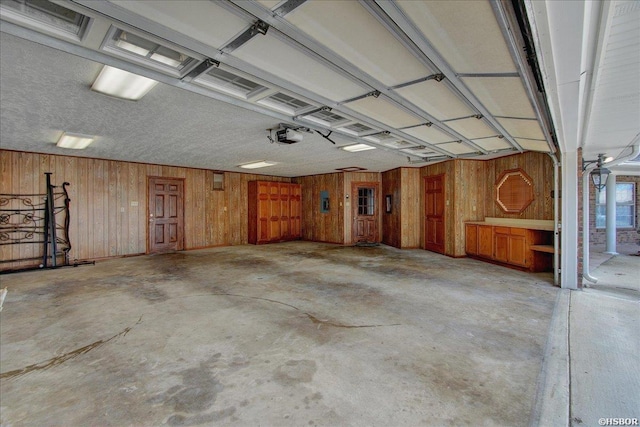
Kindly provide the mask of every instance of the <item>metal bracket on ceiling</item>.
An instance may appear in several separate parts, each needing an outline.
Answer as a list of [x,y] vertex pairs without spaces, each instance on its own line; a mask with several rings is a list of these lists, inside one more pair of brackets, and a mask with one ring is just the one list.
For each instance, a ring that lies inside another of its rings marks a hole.
[[220,66],[220,62],[212,59],[211,58],[207,58],[187,74],[181,80],[185,82],[188,82],[212,68]]
[[421,83],[426,81],[433,80],[437,81],[438,82],[442,81],[445,77],[443,74],[434,74],[424,77],[411,81],[403,83],[393,86],[389,87],[389,89],[394,90]]
[[259,34],[266,35],[269,25],[263,21],[257,20],[252,26],[247,29],[237,37],[220,50],[228,54],[241,46],[247,42],[255,36]]
[[325,111],[329,112],[332,111],[332,108],[327,106],[323,106],[321,107],[306,111],[302,114],[297,115],[292,118],[296,120],[302,117],[311,115],[320,111]]
[[342,105],[360,100],[368,97],[372,97],[377,98],[380,96],[381,92],[377,90],[375,90],[362,95],[361,95],[342,101],[338,103],[338,105]]
[[308,0],[288,0],[288,1],[276,8],[273,12],[274,16],[281,16],[281,17],[289,13],[307,1]]

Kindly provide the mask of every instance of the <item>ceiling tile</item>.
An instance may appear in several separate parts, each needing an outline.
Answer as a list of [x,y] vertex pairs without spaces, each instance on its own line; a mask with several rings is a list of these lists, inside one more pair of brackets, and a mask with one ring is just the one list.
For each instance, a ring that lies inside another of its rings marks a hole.
[[497,120],[511,136],[530,139],[545,140],[545,137],[538,122],[536,120],[514,119],[498,118]]
[[376,19],[356,1],[335,1],[330,3],[319,1],[308,1],[284,17],[291,23],[314,39],[362,70],[388,86],[392,86],[414,80],[433,73],[411,53]]
[[345,104],[345,106],[394,128],[399,128],[416,125],[420,124],[423,120],[417,116],[397,106],[393,103],[381,96],[377,98],[370,96],[365,98]]
[[451,121],[444,123],[449,127],[469,139],[474,139],[498,135],[497,131],[487,125],[484,120],[473,117],[471,118]]
[[415,23],[432,45],[457,73],[481,73],[514,72],[516,69],[507,46],[488,0],[460,1],[430,1],[398,0],[397,3],[407,16]]
[[404,87],[396,90],[396,92],[411,102],[439,120],[444,120],[472,115],[474,112],[451,91],[444,83],[433,80],[429,80],[424,82]]
[[186,3],[181,0],[165,0],[157,2],[133,0],[110,0],[121,7],[174,30],[180,32],[214,48],[219,49],[225,45],[237,34],[243,30],[250,22],[244,20],[213,2],[206,1],[190,2]]
[[493,115],[513,117],[530,118],[537,118],[532,107],[524,87],[519,77],[503,77],[499,78],[493,77],[475,77],[462,79],[467,86],[489,111]]
[[367,89],[340,74],[329,67],[296,49],[270,33],[266,35],[258,35],[232,52],[232,55],[250,64],[306,89],[337,102],[346,99],[352,98],[366,93]]

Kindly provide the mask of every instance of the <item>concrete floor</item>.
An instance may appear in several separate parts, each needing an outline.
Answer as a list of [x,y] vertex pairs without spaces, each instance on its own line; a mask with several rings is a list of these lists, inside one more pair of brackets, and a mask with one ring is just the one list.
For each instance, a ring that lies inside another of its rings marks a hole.
[[552,286],[552,275],[525,273],[469,259],[453,259],[421,250],[399,250],[385,246],[361,248],[302,242],[271,245],[230,247],[103,261],[95,265],[1,276],[2,286],[10,288],[0,318],[0,425],[122,426],[127,425],[251,425],[255,426],[416,425],[529,425],[552,314],[559,289]]

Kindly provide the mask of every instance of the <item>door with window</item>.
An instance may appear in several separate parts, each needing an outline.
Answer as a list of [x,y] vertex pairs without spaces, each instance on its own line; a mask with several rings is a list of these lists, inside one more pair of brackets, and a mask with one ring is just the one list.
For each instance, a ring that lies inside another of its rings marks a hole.
[[379,216],[378,211],[379,187],[378,183],[366,182],[356,182],[352,184],[352,190],[351,194],[354,199],[352,203],[353,215],[352,240],[354,243],[363,242],[379,242],[379,236],[378,228]]
[[148,236],[148,252],[153,253],[166,252],[176,250],[182,250],[184,247],[183,241],[184,229],[183,197],[184,183],[182,179],[150,177],[148,183],[148,191],[149,195],[148,204],[148,215],[149,219]]
[[425,177],[425,249],[440,253],[445,253],[445,219],[444,215],[445,205],[444,180],[444,174]]

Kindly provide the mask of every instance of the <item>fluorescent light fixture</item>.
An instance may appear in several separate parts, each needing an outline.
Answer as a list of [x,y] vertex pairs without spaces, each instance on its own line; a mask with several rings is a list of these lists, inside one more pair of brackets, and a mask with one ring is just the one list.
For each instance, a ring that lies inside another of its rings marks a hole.
[[343,150],[350,152],[356,152],[370,150],[377,148],[366,144],[360,143],[361,144],[357,144],[341,147],[339,147]]
[[94,141],[95,137],[93,136],[73,133],[63,132],[56,144],[58,147],[72,149],[84,149]]
[[238,165],[238,167],[248,169],[254,169],[266,167],[275,165],[278,163],[266,161],[257,161],[255,162],[254,162],[243,164]]
[[105,65],[93,84],[91,89],[97,92],[124,99],[133,100],[139,100],[153,88],[158,82],[154,80],[125,71],[120,69]]

